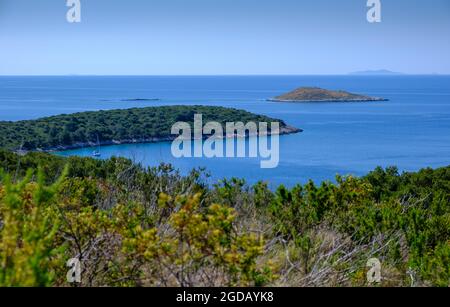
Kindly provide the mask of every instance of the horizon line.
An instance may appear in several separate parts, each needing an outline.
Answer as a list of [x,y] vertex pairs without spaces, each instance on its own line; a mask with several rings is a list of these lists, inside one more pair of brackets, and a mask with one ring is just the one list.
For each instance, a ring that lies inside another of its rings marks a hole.
[[449,76],[450,73],[394,73],[390,74],[388,73],[384,74],[344,73],[332,73],[328,74],[0,74],[0,77],[180,77],[184,76],[189,77],[212,77],[216,76],[220,77],[225,76],[250,76],[254,77],[261,76],[346,76],[357,77],[361,76],[374,77],[381,77],[383,76],[388,77],[411,76]]

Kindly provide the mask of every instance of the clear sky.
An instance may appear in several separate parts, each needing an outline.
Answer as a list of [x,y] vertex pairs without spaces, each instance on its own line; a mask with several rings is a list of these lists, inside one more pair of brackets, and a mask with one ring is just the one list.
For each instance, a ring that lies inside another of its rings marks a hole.
[[343,74],[354,71],[374,69],[386,69],[408,73],[450,73],[450,0],[382,0],[382,23],[372,25],[366,21],[366,0],[111,0],[82,0],[82,23],[72,25],[66,21],[66,0],[0,0],[0,75],[58,75],[62,74],[133,75],[226,74]]

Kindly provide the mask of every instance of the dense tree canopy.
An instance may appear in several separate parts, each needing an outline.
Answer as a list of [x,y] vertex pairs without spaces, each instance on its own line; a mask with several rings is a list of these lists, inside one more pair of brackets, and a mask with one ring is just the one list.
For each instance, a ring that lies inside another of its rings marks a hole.
[[96,144],[98,138],[99,142],[143,140],[174,137],[170,133],[172,125],[180,121],[193,123],[195,114],[202,114],[204,122],[209,121],[216,121],[223,124],[227,122],[280,122],[281,127],[285,126],[285,122],[264,116],[253,114],[249,112],[230,108],[203,106],[164,106],[162,107],[153,107],[78,113],[67,115],[60,115],[34,120],[11,122],[0,121],[0,148],[12,150],[33,150],[40,149],[44,150],[89,143]]

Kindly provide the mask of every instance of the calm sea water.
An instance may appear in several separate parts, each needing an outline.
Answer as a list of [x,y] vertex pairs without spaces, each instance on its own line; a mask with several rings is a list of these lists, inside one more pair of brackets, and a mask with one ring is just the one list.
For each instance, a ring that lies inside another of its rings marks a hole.
[[[162,162],[170,162],[184,173],[195,167],[205,167],[212,173],[211,183],[225,177],[241,177],[252,183],[265,179],[273,187],[282,183],[290,186],[312,179],[316,181],[333,180],[337,173],[362,175],[378,166],[396,165],[402,170],[413,171],[425,167],[437,167],[450,165],[450,76],[400,76],[378,77],[350,76],[255,76],[179,77],[74,77],[0,77],[0,120],[15,120],[39,118],[44,116],[90,110],[111,109],[164,105],[189,105],[198,104],[239,108],[285,120],[288,124],[304,129],[303,133],[280,137],[280,163],[278,168],[266,170],[260,168],[258,159],[200,159],[190,158],[176,159],[171,156],[170,143],[111,146],[101,148],[102,158],[113,156],[125,156],[145,165],[156,165]],[[301,104],[267,102],[263,100],[301,86],[317,86],[329,89],[341,89],[353,92],[388,98],[389,102],[353,103],[327,103]],[[71,155],[90,156],[93,149],[81,149],[59,153],[64,156]],[[157,98],[161,101],[122,101],[136,98]]]

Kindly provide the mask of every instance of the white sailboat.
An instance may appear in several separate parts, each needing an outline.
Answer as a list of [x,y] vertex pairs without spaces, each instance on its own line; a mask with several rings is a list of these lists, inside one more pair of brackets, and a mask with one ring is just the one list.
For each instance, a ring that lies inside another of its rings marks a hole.
[[101,156],[100,149],[100,144],[98,134],[97,135],[97,150],[94,150],[92,154],[93,157],[99,157]]

